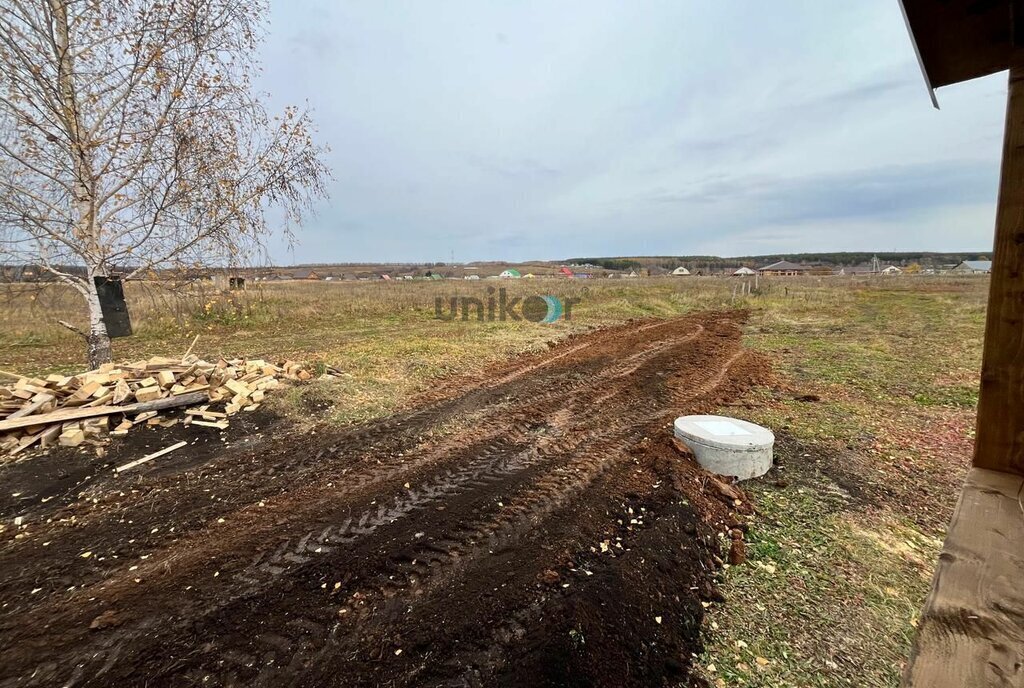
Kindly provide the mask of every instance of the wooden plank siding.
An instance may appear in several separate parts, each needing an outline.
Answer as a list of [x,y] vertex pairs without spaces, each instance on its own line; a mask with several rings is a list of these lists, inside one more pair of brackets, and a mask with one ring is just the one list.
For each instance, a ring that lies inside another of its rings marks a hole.
[[984,343],[974,460],[974,466],[1024,475],[1024,49],[1018,49],[1009,76],[1009,87],[1002,167],[996,221],[995,242]]
[[916,641],[904,677],[903,685],[908,688],[1015,688],[1024,686],[1024,512],[1021,505],[1024,478],[1006,473],[974,468],[969,474],[955,511],[919,625]]

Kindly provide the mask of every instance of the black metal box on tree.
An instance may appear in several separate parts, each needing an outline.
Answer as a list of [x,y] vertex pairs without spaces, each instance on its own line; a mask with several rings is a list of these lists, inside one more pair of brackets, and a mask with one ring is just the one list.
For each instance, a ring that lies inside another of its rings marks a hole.
[[119,277],[95,276],[94,280],[97,290],[103,317],[109,338],[132,336],[132,329],[130,319],[124,295],[122,282]]

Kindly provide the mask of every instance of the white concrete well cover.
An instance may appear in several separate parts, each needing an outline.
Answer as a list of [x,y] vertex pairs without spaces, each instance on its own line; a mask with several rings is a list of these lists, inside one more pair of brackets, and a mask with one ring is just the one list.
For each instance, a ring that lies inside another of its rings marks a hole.
[[774,434],[768,429],[740,419],[709,415],[693,415],[676,418],[674,425],[674,436],[690,448],[699,464],[711,472],[744,480],[762,476],[771,468]]

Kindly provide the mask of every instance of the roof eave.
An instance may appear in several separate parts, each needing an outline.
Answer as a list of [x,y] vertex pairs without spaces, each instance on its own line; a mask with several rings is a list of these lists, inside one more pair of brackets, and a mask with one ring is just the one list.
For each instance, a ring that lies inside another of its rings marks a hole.
[[900,8],[911,42],[913,46],[916,58],[930,98],[934,108],[938,110],[940,108],[935,90],[930,79],[915,36],[904,4],[904,0],[899,0]]

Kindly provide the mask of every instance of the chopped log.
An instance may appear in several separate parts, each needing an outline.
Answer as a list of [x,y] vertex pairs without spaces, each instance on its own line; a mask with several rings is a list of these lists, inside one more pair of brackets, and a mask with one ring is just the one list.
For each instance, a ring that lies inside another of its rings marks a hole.
[[248,396],[253,391],[245,383],[234,379],[227,379],[223,385],[236,395],[243,397]]
[[59,437],[59,442],[61,446],[67,446],[72,447],[80,445],[85,439],[85,432],[80,428],[73,428],[63,432]]
[[162,397],[163,392],[161,388],[157,386],[149,386],[147,387],[140,387],[135,393],[135,397],[138,402],[150,402]]
[[75,392],[70,396],[69,401],[78,401],[83,402],[93,395],[93,393],[101,387],[100,383],[94,381],[85,383]]
[[123,379],[116,382],[111,403],[116,405],[121,403],[131,395],[131,390],[127,383]]

